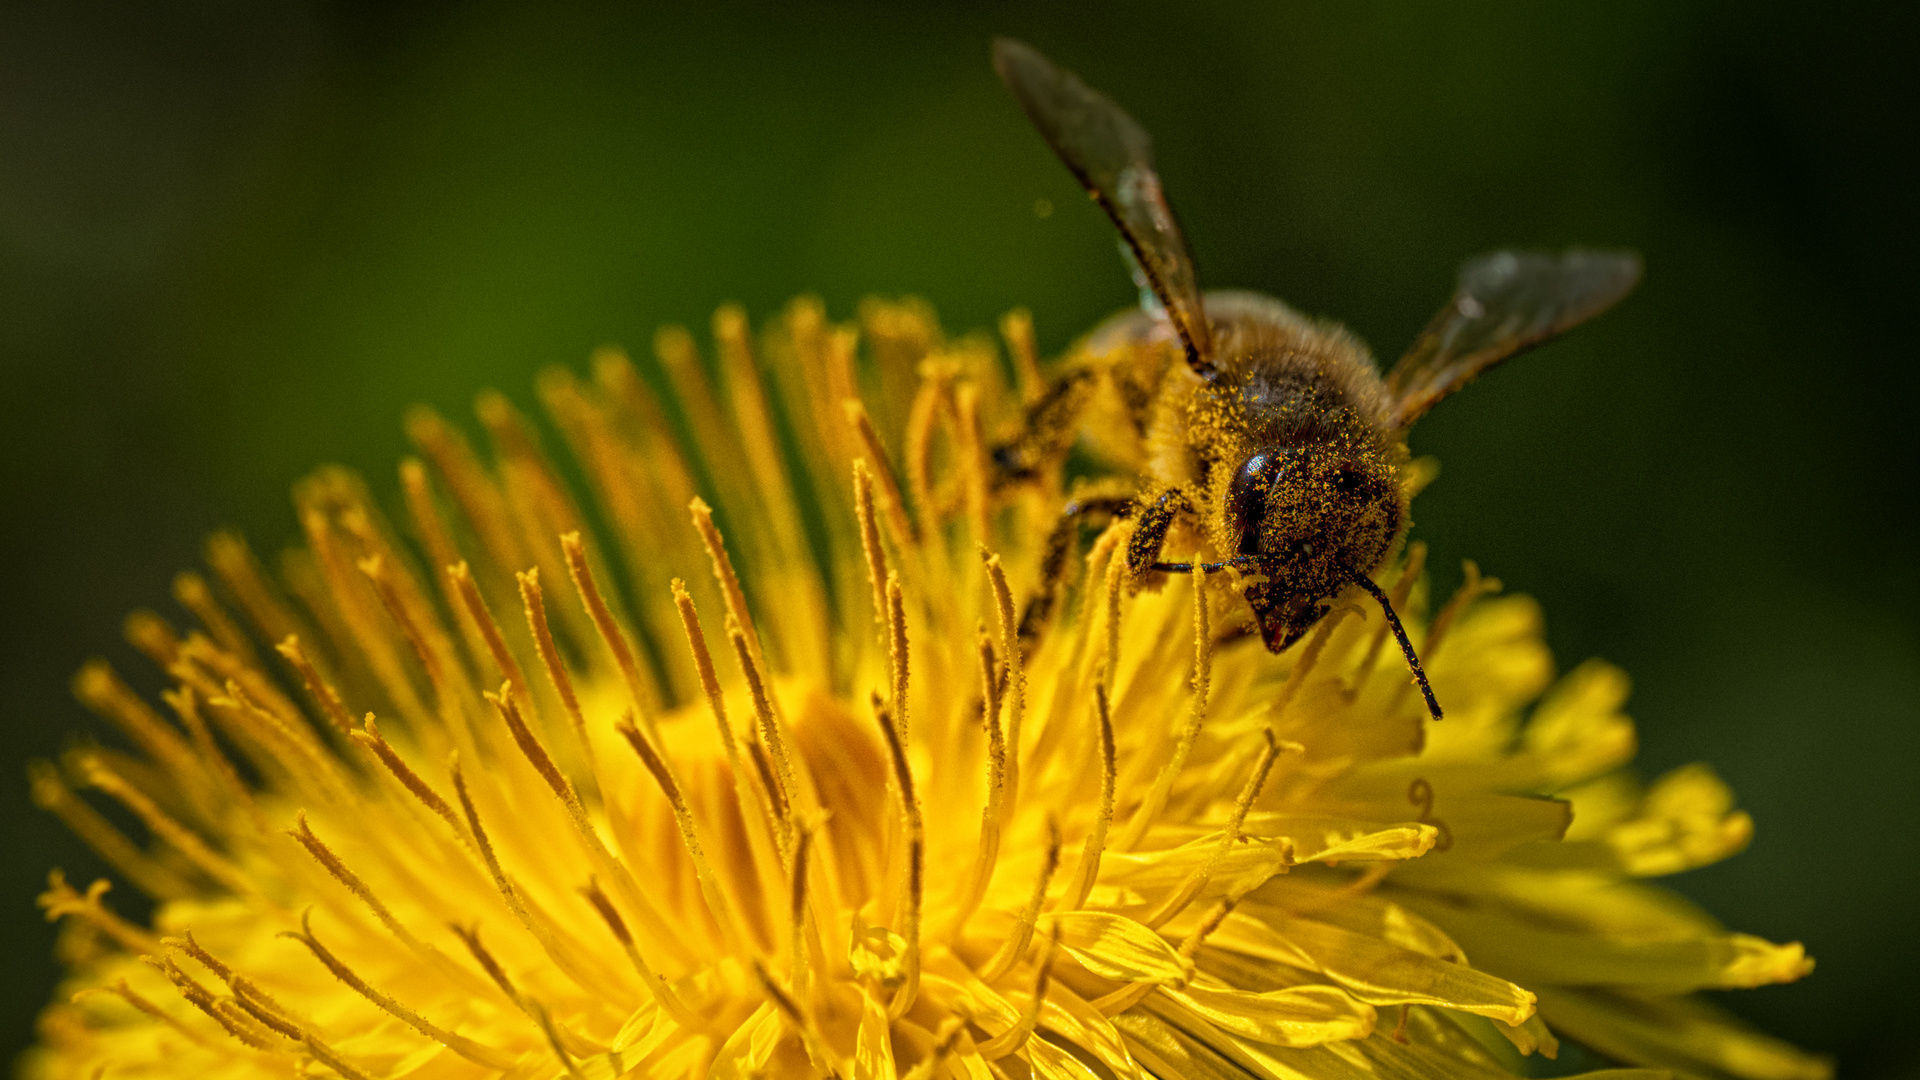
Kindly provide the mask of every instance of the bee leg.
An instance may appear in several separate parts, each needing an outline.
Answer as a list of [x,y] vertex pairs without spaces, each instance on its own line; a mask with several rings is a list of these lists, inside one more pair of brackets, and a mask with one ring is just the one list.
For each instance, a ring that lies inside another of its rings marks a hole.
[[1022,612],[1018,633],[1024,643],[1037,639],[1052,614],[1070,557],[1076,548],[1080,528],[1088,519],[1124,517],[1133,511],[1135,501],[1131,496],[1091,493],[1074,498],[1067,503],[1047,539],[1043,552],[1038,585]]
[[1145,574],[1159,568],[1157,562],[1172,524],[1178,516],[1191,511],[1191,502],[1180,488],[1172,488],[1163,493],[1142,513],[1128,544],[1127,554],[1128,568],[1136,579]]
[[1088,367],[1075,367],[1062,372],[1025,411],[1021,430],[1011,438],[993,446],[990,455],[994,470],[990,486],[997,491],[1034,479],[1063,459],[1078,434],[1081,415],[1092,400],[1097,374]]

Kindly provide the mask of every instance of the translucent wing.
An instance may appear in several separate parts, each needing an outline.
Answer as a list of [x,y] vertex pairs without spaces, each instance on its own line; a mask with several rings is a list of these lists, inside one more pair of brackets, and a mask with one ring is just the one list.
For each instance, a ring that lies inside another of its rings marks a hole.
[[1403,428],[1440,400],[1499,362],[1541,343],[1606,310],[1630,292],[1641,278],[1641,261],[1635,253],[1573,250],[1561,255],[1504,251],[1478,257],[1462,266],[1453,298],[1431,321],[1387,377],[1387,386],[1396,403],[1395,418]]
[[994,68],[1046,140],[1116,225],[1187,349],[1189,363],[1199,375],[1211,376],[1211,341],[1188,249],[1164,195],[1153,165],[1151,136],[1131,117],[1112,101],[1021,42],[1000,37],[993,44]]

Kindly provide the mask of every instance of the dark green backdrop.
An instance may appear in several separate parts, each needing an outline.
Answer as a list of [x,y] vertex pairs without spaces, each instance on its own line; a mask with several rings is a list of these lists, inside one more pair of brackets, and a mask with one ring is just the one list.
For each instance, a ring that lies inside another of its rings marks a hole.
[[204,0],[112,5],[8,1],[0,7],[0,593],[1,926],[7,963],[0,1053],[21,1047],[56,975],[32,898],[52,864],[89,878],[96,862],[28,803],[20,762],[93,727],[65,690],[69,671],[98,651],[134,666],[117,624],[132,605],[168,606],[167,583],[214,525],[237,524],[269,551],[291,534],[287,483],[321,460],[359,466],[390,494],[403,406],[424,399],[456,412],[488,384],[527,400],[533,372],[613,339],[642,351],[661,321],[704,322],[717,302],[738,298],[759,316],[809,289],[843,317],[863,292],[924,293],[961,329],[1027,304],[1050,351],[1131,296],[1108,230],[1004,96],[985,60],[992,32],[1026,36],[1129,105],[1158,136],[1164,174],[1210,284],[1259,287],[1347,323],[1392,356],[1444,298],[1457,259],[1500,244],[1627,243],[1646,253],[1648,282],[1616,315],[1489,378],[1421,423],[1414,446],[1446,463],[1416,525],[1444,569],[1467,557],[1544,602],[1562,663],[1602,654],[1635,674],[1646,772],[1710,758],[1759,819],[1752,851],[1677,882],[1740,929],[1809,943],[1820,969],[1804,984],[1730,997],[1733,1008],[1870,1076],[1920,1075],[1914,1040],[1920,726],[1913,541],[1917,177],[1896,163],[1914,140],[1916,32],[1911,6],[1827,3],[1116,4],[1038,15],[1011,6],[912,11],[881,2],[678,13],[603,5],[451,4],[425,8]]

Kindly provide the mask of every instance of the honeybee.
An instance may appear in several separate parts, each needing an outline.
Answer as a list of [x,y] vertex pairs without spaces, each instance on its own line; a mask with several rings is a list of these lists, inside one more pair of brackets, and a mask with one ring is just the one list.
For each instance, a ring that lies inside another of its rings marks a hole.
[[[1393,552],[1410,523],[1402,472],[1408,462],[1407,431],[1434,404],[1493,366],[1600,313],[1629,293],[1642,274],[1639,256],[1626,251],[1495,252],[1465,262],[1452,296],[1383,379],[1364,344],[1336,324],[1305,318],[1274,298],[1251,292],[1201,292],[1182,233],[1161,189],[1148,133],[1119,106],[1023,43],[1002,38],[993,44],[994,68],[1044,138],[1118,229],[1143,292],[1143,309],[1112,318],[1092,332],[1074,360],[1027,409],[1020,432],[993,449],[1000,481],[1014,484],[1058,462],[1079,435],[1095,398],[1121,402],[1124,421],[1093,433],[1137,471],[1138,489],[1124,497],[1071,502],[1050,544],[1047,572],[1062,567],[1082,516],[1095,513],[1136,517],[1125,559],[1136,581],[1157,573],[1191,573],[1196,563],[1162,561],[1162,548],[1176,523],[1197,531],[1222,558],[1199,566],[1209,572],[1235,568],[1265,645],[1276,654],[1303,637],[1351,583],[1379,602],[1435,720],[1443,714],[1390,600],[1371,576]],[[1028,609],[1044,620],[1044,596]]]

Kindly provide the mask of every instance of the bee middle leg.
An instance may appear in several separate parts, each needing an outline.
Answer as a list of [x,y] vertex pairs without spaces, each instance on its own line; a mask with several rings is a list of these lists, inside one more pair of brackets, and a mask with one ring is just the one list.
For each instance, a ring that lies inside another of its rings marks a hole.
[[1039,580],[1021,615],[1018,632],[1023,642],[1031,642],[1039,636],[1050,619],[1064,581],[1068,562],[1076,547],[1081,526],[1090,522],[1127,516],[1135,510],[1136,500],[1130,495],[1096,490],[1075,497],[1067,503],[1047,538],[1041,561]]

